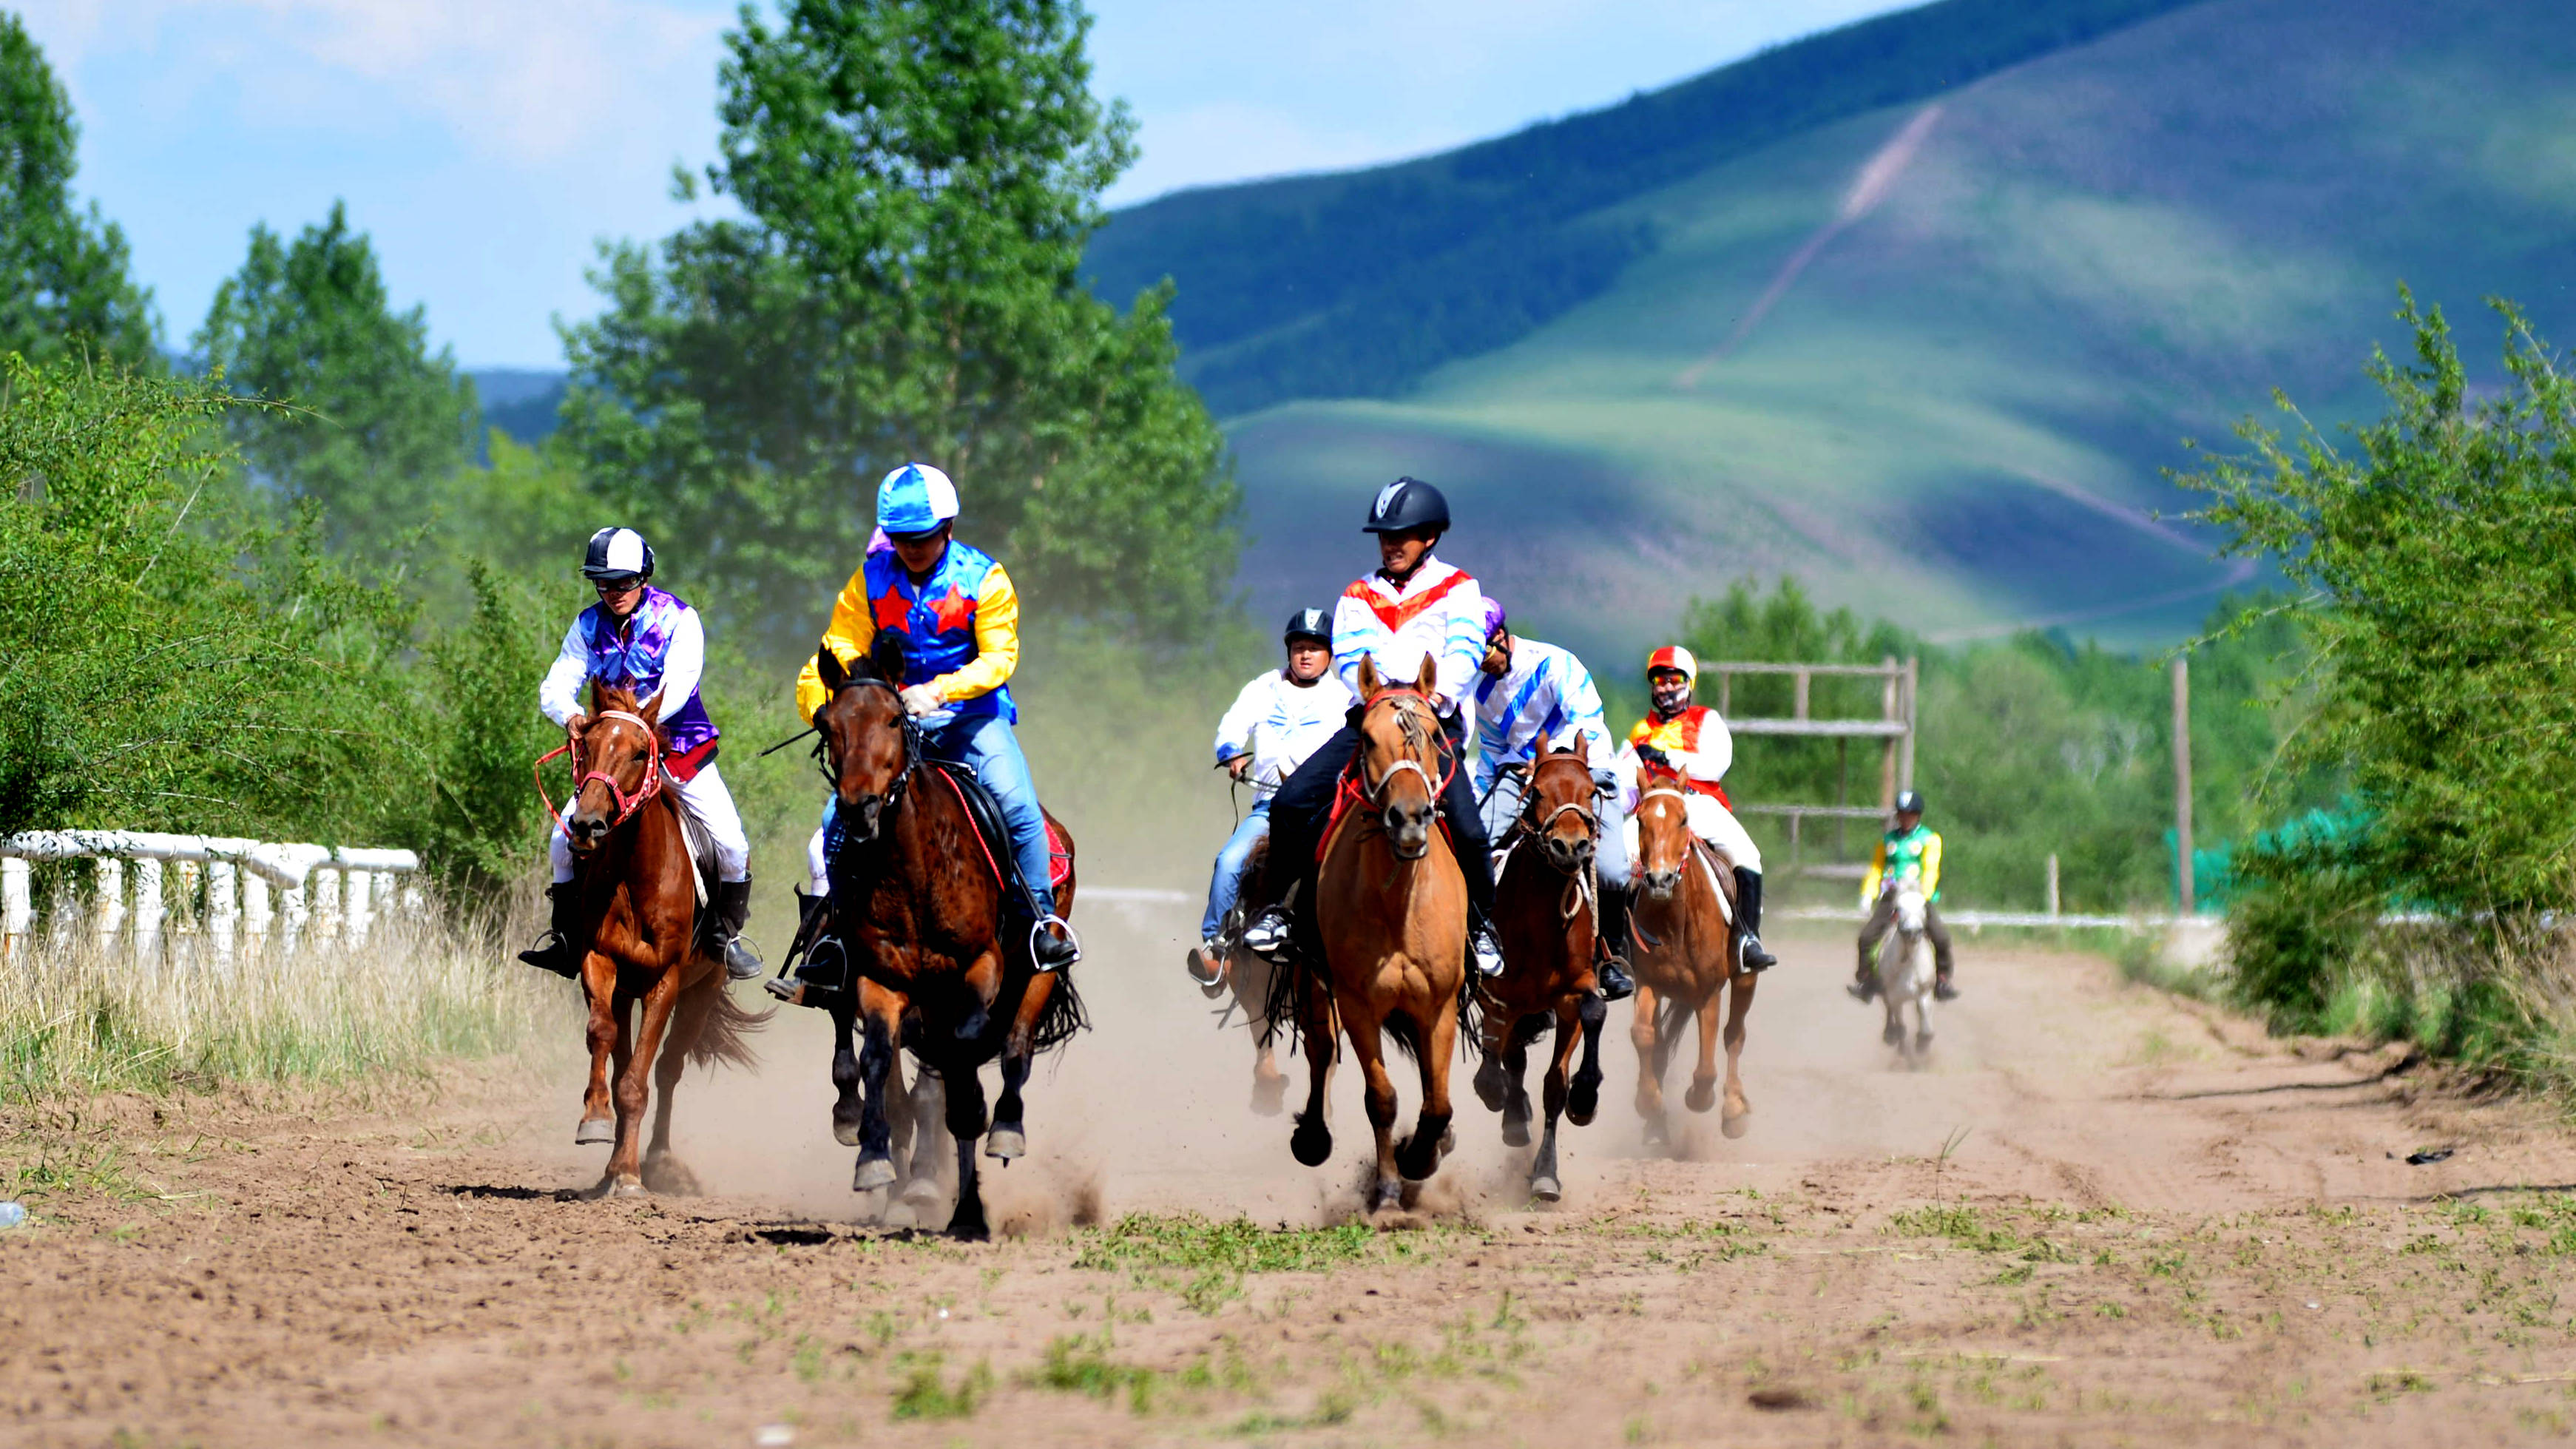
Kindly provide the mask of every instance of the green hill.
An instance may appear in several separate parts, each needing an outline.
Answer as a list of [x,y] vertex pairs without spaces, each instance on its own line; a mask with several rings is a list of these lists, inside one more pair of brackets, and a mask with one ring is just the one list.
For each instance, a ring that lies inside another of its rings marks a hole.
[[[1794,45],[1614,109],[1408,166],[1191,193],[1120,215],[1094,249],[1105,289],[1170,273],[1188,364],[1232,415],[1254,543],[1244,581],[1264,613],[1328,593],[1358,565],[1360,540],[1332,543],[1378,481],[1407,470],[1447,487],[1464,519],[1451,551],[1542,627],[1586,648],[1628,648],[1669,626],[1684,601],[1746,573],[1798,573],[1823,595],[1946,636],[2040,622],[2127,638],[2171,637],[2242,573],[2208,559],[2205,541],[2149,515],[2182,506],[2157,469],[2186,462],[2181,437],[2217,439],[2281,385],[2323,419],[2368,403],[2358,368],[2387,323],[2399,280],[2450,309],[2487,353],[2475,303],[2491,292],[2523,300],[2550,335],[2576,337],[2576,30],[2558,0],[2209,1],[2188,5],[1950,1]],[[1560,303],[1464,346],[1386,297],[1412,266],[1443,273],[1444,295],[1514,298],[1521,266],[1557,267]],[[1377,214],[1462,216],[1507,155],[1526,161],[1489,204],[1500,229],[1457,228],[1457,248],[1400,255],[1368,237]],[[1810,105],[1759,108],[1778,123],[1711,130],[1697,154],[1648,122],[1718,113],[1690,97],[1776,95],[1794,77],[1823,78]],[[1569,182],[1586,144],[1621,134],[1638,160],[1609,180]],[[1430,366],[1334,371],[1333,356],[1397,356]],[[1593,237],[1595,276],[1563,261]]]

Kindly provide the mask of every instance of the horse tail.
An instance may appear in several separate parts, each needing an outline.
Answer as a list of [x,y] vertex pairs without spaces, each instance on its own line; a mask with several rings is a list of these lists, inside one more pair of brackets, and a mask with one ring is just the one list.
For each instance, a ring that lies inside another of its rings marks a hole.
[[734,999],[719,977],[713,984],[714,1003],[696,1040],[689,1045],[686,1061],[693,1067],[709,1067],[720,1065],[751,1069],[757,1062],[745,1038],[769,1023],[775,1009],[747,1010]]
[[1386,1036],[1391,1039],[1408,1060],[1420,1062],[1423,1051],[1423,1029],[1407,1012],[1392,1012],[1382,1020],[1381,1026]]

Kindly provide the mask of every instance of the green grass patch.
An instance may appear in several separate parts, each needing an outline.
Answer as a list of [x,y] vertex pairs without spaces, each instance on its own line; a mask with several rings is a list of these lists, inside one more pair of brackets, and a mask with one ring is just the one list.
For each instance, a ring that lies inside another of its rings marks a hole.
[[1284,1272],[1325,1272],[1352,1265],[1423,1259],[1436,1255],[1445,1245],[1445,1233],[1383,1234],[1363,1222],[1313,1229],[1264,1228],[1243,1217],[1221,1222],[1197,1214],[1132,1213],[1086,1236],[1072,1263],[1077,1268],[1101,1270],[1175,1268],[1203,1274],[1226,1275]]
[[910,1359],[907,1378],[892,1400],[892,1417],[897,1420],[956,1420],[972,1416],[989,1395],[995,1379],[988,1363],[980,1362],[951,1385],[942,1372],[942,1355],[932,1354]]

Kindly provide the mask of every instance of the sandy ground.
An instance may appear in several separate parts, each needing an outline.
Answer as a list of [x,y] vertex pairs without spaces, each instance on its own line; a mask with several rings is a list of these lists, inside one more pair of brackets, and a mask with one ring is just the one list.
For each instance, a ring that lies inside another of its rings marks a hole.
[[[1286,1121],[1249,1112],[1249,1047],[1236,1027],[1219,1034],[1157,922],[1099,919],[1082,973],[1097,1026],[1033,1084],[1030,1159],[986,1180],[1005,1241],[975,1247],[855,1225],[848,1151],[828,1136],[827,1040],[818,1014],[783,1012],[758,1042],[763,1068],[684,1084],[680,1144],[713,1196],[611,1204],[566,1200],[597,1176],[602,1150],[572,1148],[579,1068],[567,1057],[457,1069],[435,1083],[88,1104],[0,1116],[0,1184],[13,1173],[37,1216],[0,1237],[0,1441],[91,1445],[374,1443],[633,1445],[1046,1442],[1513,1443],[2481,1444],[2566,1438],[2576,1413],[2576,1148],[2560,1123],[2528,1105],[2476,1103],[2388,1054],[2273,1042],[2225,1014],[2128,985],[2096,959],[1961,941],[1967,999],[1946,1011],[1928,1072],[1896,1071],[1869,1012],[1841,997],[1846,945],[1791,938],[1756,1004],[1745,1071],[1756,1118],[1739,1141],[1691,1117],[1679,1160],[1645,1156],[1628,1098],[1636,1069],[1616,1007],[1601,1120],[1565,1135],[1566,1200],[1531,1212],[1493,1118],[1460,1083],[1460,1146],[1416,1212],[1351,1229],[1367,1134],[1348,1080],[1339,1088],[1336,1160],[1311,1172],[1289,1159]],[[1301,1229],[1267,1248],[1305,1254],[1290,1272],[1162,1215],[1114,1236],[1095,1226],[1135,1211]]]

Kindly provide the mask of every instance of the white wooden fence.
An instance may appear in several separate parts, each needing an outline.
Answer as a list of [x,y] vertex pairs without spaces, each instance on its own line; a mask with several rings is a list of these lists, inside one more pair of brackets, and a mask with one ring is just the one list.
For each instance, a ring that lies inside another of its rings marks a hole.
[[[138,960],[158,960],[173,919],[173,894],[181,908],[178,931],[201,938],[217,959],[231,960],[242,947],[292,949],[307,938],[363,944],[376,917],[388,911],[418,912],[424,903],[419,887],[397,879],[417,873],[419,858],[409,850],[368,849],[129,831],[36,831],[0,838],[0,952],[13,957],[25,948],[35,920],[31,862],[85,860],[91,865],[88,926],[104,950],[128,949]],[[66,942],[79,928],[80,893],[63,881],[52,903],[52,935]]]

